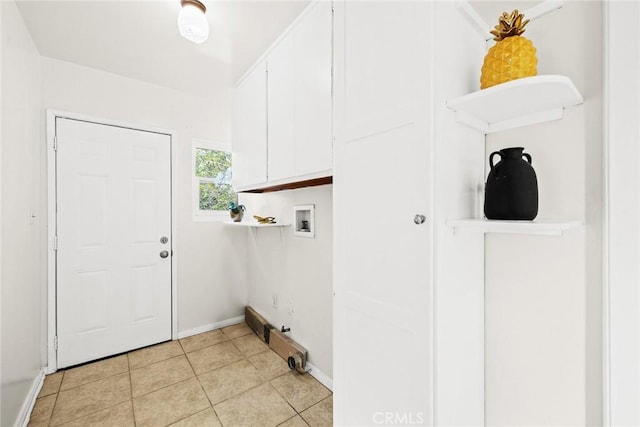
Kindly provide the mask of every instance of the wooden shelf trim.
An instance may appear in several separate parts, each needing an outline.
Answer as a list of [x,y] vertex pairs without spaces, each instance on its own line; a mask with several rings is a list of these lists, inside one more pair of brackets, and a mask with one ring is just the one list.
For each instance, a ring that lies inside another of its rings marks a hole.
[[333,177],[331,176],[325,177],[317,178],[306,180],[287,183],[265,187],[257,189],[247,190],[242,190],[238,192],[251,193],[263,193],[295,189],[332,184],[333,182]]

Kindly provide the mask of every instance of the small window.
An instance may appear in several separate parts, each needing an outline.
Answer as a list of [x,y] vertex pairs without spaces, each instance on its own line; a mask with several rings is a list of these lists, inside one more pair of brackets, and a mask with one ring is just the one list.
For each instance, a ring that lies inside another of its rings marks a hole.
[[211,148],[212,144],[194,141],[193,150],[193,173],[194,219],[199,220],[217,219],[228,218],[228,207],[229,203],[236,200],[236,194],[233,190],[231,182],[232,177],[231,152]]

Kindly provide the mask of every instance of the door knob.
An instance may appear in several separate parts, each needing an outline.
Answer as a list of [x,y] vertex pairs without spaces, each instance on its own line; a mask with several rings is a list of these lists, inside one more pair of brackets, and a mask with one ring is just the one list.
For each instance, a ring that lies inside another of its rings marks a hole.
[[413,220],[416,225],[420,225],[424,223],[426,221],[426,217],[425,216],[420,214],[416,214]]
[[160,257],[163,258],[167,258],[169,256],[169,252],[165,250],[164,250],[160,252]]

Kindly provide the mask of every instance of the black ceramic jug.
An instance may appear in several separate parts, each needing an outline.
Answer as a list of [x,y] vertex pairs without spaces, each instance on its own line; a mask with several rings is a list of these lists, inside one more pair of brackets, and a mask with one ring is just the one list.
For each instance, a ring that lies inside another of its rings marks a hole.
[[[532,220],[537,216],[538,208],[538,190],[536,174],[531,164],[532,160],[530,155],[524,152],[524,147],[512,147],[491,153],[489,160],[491,169],[488,176],[485,188],[485,200],[484,211],[487,219],[513,220]],[[500,161],[494,165],[493,160],[495,155],[500,155]]]

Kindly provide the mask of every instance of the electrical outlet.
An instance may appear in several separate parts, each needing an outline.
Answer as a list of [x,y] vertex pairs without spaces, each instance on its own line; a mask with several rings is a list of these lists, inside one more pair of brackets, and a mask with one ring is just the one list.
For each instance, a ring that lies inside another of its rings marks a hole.
[[272,294],[272,307],[277,310],[278,308],[278,295],[276,294]]
[[294,305],[292,301],[290,299],[288,302],[288,312],[289,316],[293,316],[295,311],[294,309]]

